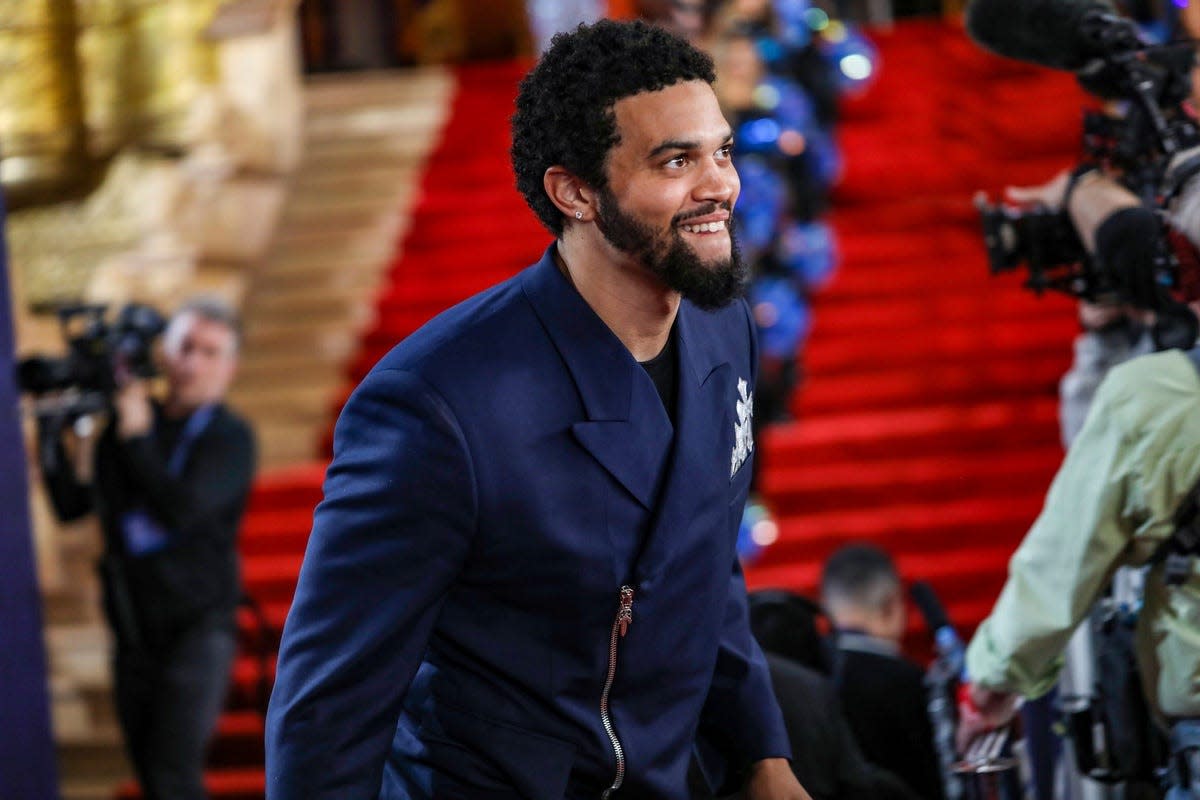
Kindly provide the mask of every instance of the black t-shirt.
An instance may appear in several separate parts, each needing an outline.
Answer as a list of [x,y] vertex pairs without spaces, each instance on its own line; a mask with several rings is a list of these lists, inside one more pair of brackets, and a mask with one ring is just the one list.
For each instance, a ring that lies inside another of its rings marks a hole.
[[675,328],[673,326],[663,350],[649,361],[639,362],[653,381],[670,419],[674,424],[675,420],[677,397],[677,349]]

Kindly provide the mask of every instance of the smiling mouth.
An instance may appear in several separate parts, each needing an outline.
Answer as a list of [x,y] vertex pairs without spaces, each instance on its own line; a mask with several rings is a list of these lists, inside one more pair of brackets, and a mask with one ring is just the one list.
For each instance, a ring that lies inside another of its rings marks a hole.
[[711,233],[721,232],[726,230],[726,222],[722,219],[721,221],[709,222],[694,224],[682,224],[680,227],[685,231],[696,234]]

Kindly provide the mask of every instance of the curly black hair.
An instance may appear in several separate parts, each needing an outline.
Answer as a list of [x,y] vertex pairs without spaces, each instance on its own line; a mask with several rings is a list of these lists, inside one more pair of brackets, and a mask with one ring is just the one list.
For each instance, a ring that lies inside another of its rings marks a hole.
[[510,152],[518,188],[543,225],[558,238],[564,230],[564,217],[546,194],[542,179],[550,166],[561,165],[597,191],[607,186],[605,164],[609,150],[619,142],[613,106],[618,100],[644,92],[656,91],[680,82],[693,80],[716,81],[712,59],[679,37],[641,21],[621,22],[602,20],[590,25],[580,25],[573,31],[557,34],[537,65],[522,79],[512,120],[512,144]]

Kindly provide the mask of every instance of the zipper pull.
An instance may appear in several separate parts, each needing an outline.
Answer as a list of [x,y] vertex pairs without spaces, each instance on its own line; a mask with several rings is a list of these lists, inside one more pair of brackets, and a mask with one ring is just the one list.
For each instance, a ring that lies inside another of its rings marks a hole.
[[634,590],[631,586],[625,585],[620,588],[620,607],[618,613],[618,621],[620,632],[622,639],[626,634],[627,630],[632,621],[632,605],[634,594]]

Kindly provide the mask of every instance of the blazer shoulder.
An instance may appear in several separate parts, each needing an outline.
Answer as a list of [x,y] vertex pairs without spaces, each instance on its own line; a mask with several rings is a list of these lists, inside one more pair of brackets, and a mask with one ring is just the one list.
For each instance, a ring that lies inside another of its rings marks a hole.
[[375,378],[380,371],[398,371],[413,374],[448,400],[465,393],[474,394],[495,390],[500,381],[514,372],[513,366],[524,363],[538,363],[545,357],[544,348],[552,347],[532,307],[522,291],[518,275],[443,312],[396,345],[370,370]]
[[437,364],[451,359],[475,356],[483,339],[517,323],[521,315],[532,316],[515,277],[492,287],[440,313],[395,345],[375,366],[373,370],[398,370],[409,371],[422,375],[434,371]]

